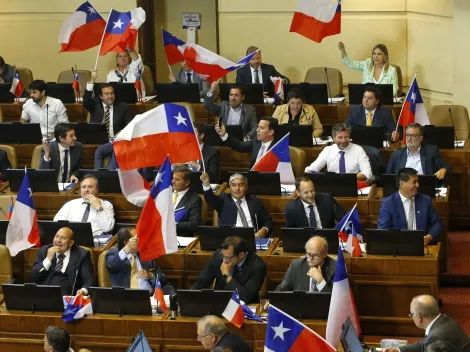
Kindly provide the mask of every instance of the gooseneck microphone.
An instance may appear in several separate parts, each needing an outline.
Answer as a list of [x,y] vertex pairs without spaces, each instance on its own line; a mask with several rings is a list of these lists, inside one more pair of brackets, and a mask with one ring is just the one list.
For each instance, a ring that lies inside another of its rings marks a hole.
[[46,103],[46,132],[47,136],[46,137],[46,141],[49,141],[49,133],[48,116],[48,110],[49,104]]
[[[331,91],[330,87],[328,74],[327,69],[327,67],[324,68],[326,77],[328,92],[329,98],[333,98],[331,94]],[[329,104],[329,100],[328,98],[328,102]]]
[[455,137],[454,144],[454,149],[457,145],[457,138],[455,125],[453,119],[451,108],[449,106],[448,110],[451,120],[452,125],[454,129],[454,139]]
[[178,306],[177,302],[178,300],[178,295],[176,294],[172,294],[169,299],[170,303],[170,319],[175,321],[177,312]]

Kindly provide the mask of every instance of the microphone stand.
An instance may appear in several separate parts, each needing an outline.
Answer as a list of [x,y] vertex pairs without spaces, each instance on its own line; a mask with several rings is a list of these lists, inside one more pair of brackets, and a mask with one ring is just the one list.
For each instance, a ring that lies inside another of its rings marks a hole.
[[328,104],[329,102],[330,97],[332,100],[333,96],[332,98],[330,87],[328,74],[327,69],[327,67],[323,68],[325,69],[325,73],[327,82],[328,93],[329,95]]

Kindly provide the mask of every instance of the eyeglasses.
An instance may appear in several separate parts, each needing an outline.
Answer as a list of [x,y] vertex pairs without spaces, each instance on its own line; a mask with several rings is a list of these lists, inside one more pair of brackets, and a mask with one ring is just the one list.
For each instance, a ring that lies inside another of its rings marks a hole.
[[200,341],[205,337],[209,336],[211,334],[207,334],[202,336],[198,335],[197,336],[197,340]]
[[417,134],[406,134],[406,138],[415,139],[421,136]]
[[413,318],[413,316],[418,315],[419,315],[419,313],[415,313],[411,312],[407,315],[411,318]]
[[306,252],[308,253],[305,253],[305,255],[308,259],[315,260],[319,259],[324,253],[325,252],[319,253],[321,254],[316,254],[310,253]]
[[234,258],[235,256],[236,258],[236,255],[228,256],[224,256],[222,251],[221,250],[220,254],[223,260],[230,260]]

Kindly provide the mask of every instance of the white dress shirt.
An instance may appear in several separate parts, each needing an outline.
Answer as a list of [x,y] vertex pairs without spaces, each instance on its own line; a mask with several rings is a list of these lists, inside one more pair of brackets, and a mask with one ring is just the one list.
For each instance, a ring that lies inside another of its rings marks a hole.
[[[253,219],[252,221],[251,216],[246,200],[245,196],[244,198],[241,199],[241,201],[240,206],[244,213],[249,227],[257,228],[255,227],[253,223]],[[237,214],[236,227],[243,227],[243,225],[241,219],[240,214],[237,210]],[[232,197],[236,205],[238,200]]]
[[[138,278],[138,288],[141,289],[145,289],[152,293],[153,293],[153,288],[152,286],[147,279],[143,279],[139,277]],[[121,261],[127,260],[131,263],[133,255],[132,253],[125,253],[124,249],[121,249],[118,254]],[[141,271],[142,269],[142,265],[141,265],[139,257],[135,254],[135,264],[137,273]]]
[[[353,143],[349,143],[348,147],[343,150],[345,153],[345,159],[346,173],[363,173],[369,180],[372,176],[372,173],[369,158],[362,147]],[[319,172],[326,166],[328,172],[333,172],[338,173],[339,171],[340,150],[336,144],[334,144],[323,149],[323,150],[318,157],[310,166],[306,167],[305,172],[310,172],[314,171]]]
[[[91,223],[93,234],[93,236],[99,235],[105,232],[109,232],[113,230],[115,222],[114,215],[113,205],[108,201],[101,199],[101,206],[104,211],[99,211],[92,206],[90,207],[90,211],[87,222]],[[66,202],[53,219],[54,221],[67,220],[73,222],[81,222],[87,205],[87,204],[82,197]]]
[[405,167],[414,169],[417,171],[418,175],[423,175],[422,165],[420,157],[420,152],[421,146],[420,146],[415,154],[410,153],[410,152],[407,148],[407,158]]
[[[262,84],[263,84],[263,79],[262,75],[261,64],[257,70],[258,70],[259,83]],[[251,75],[252,79],[252,83],[255,83],[255,69],[250,66]]]
[[69,122],[65,106],[60,100],[47,96],[46,99],[45,104],[41,107],[31,99],[28,99],[23,106],[21,118],[31,123],[40,123],[41,132],[43,137],[48,137],[48,132],[49,135],[53,134],[55,126],[59,123],[67,123]]
[[[315,215],[316,223],[316,228],[322,228],[322,226],[319,212],[315,202],[313,202],[313,210]],[[310,207],[309,209],[310,204],[307,203],[302,200],[301,199],[302,204],[303,204],[307,219],[310,219]]]
[[237,108],[236,109],[231,106],[230,106],[228,115],[227,120],[227,125],[240,125],[242,108],[243,104],[239,104],[241,105]]
[[[259,150],[257,157],[257,161],[269,151],[269,148],[273,140],[263,143],[262,144]],[[263,147],[264,145],[264,148],[263,153],[260,153]]]
[[[408,227],[409,230],[416,230],[416,213],[415,202],[415,198],[413,197],[409,199],[405,197],[399,192],[401,200],[403,204],[406,220]],[[410,222],[410,218],[409,214],[410,210],[410,205],[412,208],[414,213],[414,217]]]
[[174,205],[174,209],[178,209],[178,205],[183,197],[188,192],[189,188],[188,188],[184,190],[179,192],[173,191],[173,195],[172,196],[173,198],[176,192],[178,195],[176,201],[176,203]]
[[[143,73],[144,67],[140,54],[139,54],[137,60],[131,62],[128,67],[127,74],[124,76],[124,72],[120,73],[126,78],[122,83],[134,83],[138,74],[139,70]],[[120,82],[120,77],[116,73],[117,67],[115,70],[111,70],[107,76],[107,82]],[[142,94],[145,98],[145,86],[141,76],[141,80]]]
[[[365,114],[366,122],[367,124],[367,119],[368,117],[369,111],[367,109],[363,109],[365,110]],[[372,115],[372,123],[375,115],[376,109],[375,109],[371,111],[370,112]]]

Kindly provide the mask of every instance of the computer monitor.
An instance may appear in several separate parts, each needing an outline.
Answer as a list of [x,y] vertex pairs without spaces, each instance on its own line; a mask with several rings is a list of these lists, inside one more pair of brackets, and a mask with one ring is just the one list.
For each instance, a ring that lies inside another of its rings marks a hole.
[[271,304],[296,319],[316,319],[327,320],[331,297],[331,293],[321,292],[288,291],[285,292],[271,291],[268,294],[270,304]]
[[326,173],[306,173],[305,176],[307,176],[311,179],[315,186],[315,191],[319,193],[330,193],[334,197],[358,197],[357,182],[357,174],[347,174],[332,173],[328,172]]
[[211,290],[178,290],[178,303],[180,311],[180,315],[184,317],[202,317],[206,315],[215,315],[221,317],[225,309],[233,294],[233,291]]
[[380,84],[369,83],[365,84],[348,84],[349,96],[349,105],[358,105],[362,104],[362,101],[365,89],[369,86],[373,86],[377,88],[381,91],[382,96],[380,101],[382,105],[393,105],[394,101],[393,100],[393,84]]
[[308,240],[313,236],[319,236],[325,238],[328,244],[328,254],[337,254],[338,252],[339,241],[338,236],[338,229],[329,229],[295,228],[287,228],[283,227],[285,228],[281,228],[281,238],[282,242],[283,252],[294,253],[305,253],[305,245]]
[[198,233],[200,244],[201,250],[208,251],[214,251],[221,247],[222,243],[226,237],[233,236],[238,236],[246,241],[248,250],[252,252],[256,252],[256,242],[253,227],[243,227],[221,226],[198,226]]
[[48,82],[46,88],[47,97],[48,96],[61,100],[63,104],[71,103],[75,103],[75,91],[73,88],[71,83],[60,83]]
[[161,103],[187,102],[190,103],[199,103],[201,102],[200,98],[199,85],[200,84],[194,83],[189,84],[176,82],[174,83],[156,83],[155,88],[158,102]]
[[0,86],[0,103],[12,103],[14,100],[15,96],[10,92],[12,83],[1,83]]
[[120,316],[127,315],[144,315],[151,316],[152,314],[149,291],[145,289],[129,289],[121,287],[113,287],[109,288],[99,287],[90,287],[89,290],[92,302],[92,308],[94,313],[111,314],[115,314]]
[[[221,140],[220,136],[216,133],[214,125],[210,124],[205,124],[199,127],[199,133],[204,133],[204,137],[203,140],[205,144],[215,146],[222,146],[227,144]],[[240,141],[244,140],[243,139],[243,133],[241,125],[227,125],[225,127],[228,134],[233,137]]]
[[[59,192],[57,177],[57,172],[52,169],[45,169],[41,170],[33,169],[27,169],[29,182],[31,186],[33,193],[38,192]],[[8,180],[10,189],[13,192],[17,192],[20,187],[25,173],[25,169],[7,169],[5,172],[6,179]]]
[[252,171],[246,172],[228,171],[228,175],[227,182],[231,175],[236,173],[241,174],[246,176],[248,181],[248,189],[247,194],[254,195],[281,195],[281,187],[280,174],[276,172],[262,172]]
[[380,255],[403,256],[424,256],[424,240],[425,232],[423,231],[404,230],[396,229],[365,229],[365,236],[367,255]]
[[310,104],[329,104],[328,97],[328,89],[327,84],[297,83],[299,84],[283,84],[284,92],[284,96],[287,104],[287,100],[288,92],[292,89],[297,89],[301,90],[305,98],[305,103]]
[[40,239],[42,244],[51,244],[55,235],[60,228],[66,227],[70,228],[73,232],[75,236],[74,240],[74,244],[78,246],[94,247],[94,242],[92,228],[90,222],[49,221],[43,220],[38,220],[38,228]]
[[47,312],[64,312],[64,306],[62,294],[60,286],[38,285],[32,283],[20,284],[10,284],[4,283],[2,286],[6,307],[9,310],[18,310],[34,312],[38,311]]
[[351,127],[351,140],[354,144],[361,145],[369,146],[377,148],[383,148],[383,142],[387,139],[384,128],[380,126],[359,126],[355,125]]
[[6,235],[8,227],[10,221],[8,220],[0,220],[0,245],[5,245],[6,243]]
[[425,125],[423,133],[423,144],[429,144],[436,145],[440,149],[454,149],[455,145],[455,128],[452,126],[443,126]]
[[0,143],[5,144],[42,144],[42,135],[39,123],[29,123],[23,124],[19,122],[11,122],[9,123],[0,123]]
[[278,126],[276,133],[277,138],[281,139],[288,133],[290,133],[289,138],[289,145],[292,146],[301,148],[304,147],[311,147],[314,145],[312,132],[313,132],[311,125],[301,125],[283,124]]
[[[433,175],[418,175],[419,185],[418,192],[426,195],[432,198],[436,198],[436,190],[438,179]],[[396,174],[383,174],[380,179],[380,183],[383,189],[383,197],[387,197],[394,193],[398,191],[398,187],[396,181]]]
[[228,101],[231,88],[235,86],[240,87],[243,89],[245,95],[244,104],[264,104],[263,85],[261,84],[246,84],[224,83],[220,83],[219,85],[221,101],[222,100]]
[[109,138],[106,126],[105,124],[97,123],[92,123],[81,122],[77,123],[70,123],[69,126],[75,130],[75,135],[80,142],[84,144],[96,144],[100,145],[105,144],[109,142]]
[[94,176],[98,179],[100,191],[101,194],[114,193],[122,193],[120,183],[119,176],[117,170],[97,169],[80,169],[79,172],[80,180],[84,175],[90,174]]
[[348,316],[345,323],[343,324],[341,333],[340,337],[340,341],[343,347],[344,352],[363,352],[364,350],[363,346],[362,346],[358,336],[352,324],[350,317]]
[[119,102],[123,102],[129,104],[135,104],[137,101],[137,94],[136,89],[133,83],[125,83],[111,82],[107,83],[94,83],[94,95],[99,98],[101,91],[101,86],[104,84],[110,84],[114,88],[115,96],[115,101]]
[[113,234],[117,234],[117,233],[121,228],[126,227],[135,228],[137,224],[135,223],[127,223],[115,222],[114,228],[113,230]]

